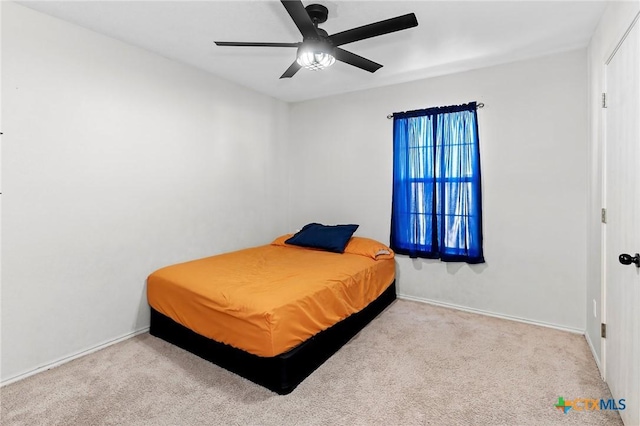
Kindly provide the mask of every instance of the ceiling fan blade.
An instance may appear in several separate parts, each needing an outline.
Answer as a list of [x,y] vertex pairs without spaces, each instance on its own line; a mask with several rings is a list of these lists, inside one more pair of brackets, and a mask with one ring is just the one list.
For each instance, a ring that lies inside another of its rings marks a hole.
[[280,78],[280,79],[285,78],[290,78],[297,73],[297,71],[301,69],[301,65],[296,62],[298,61],[294,61],[291,65],[283,74]]
[[349,64],[372,73],[378,70],[382,65],[360,56],[340,48],[336,48],[335,51],[334,57],[338,60]]
[[406,29],[417,26],[418,24],[415,14],[411,13],[370,24],[348,30],[334,34],[328,37],[334,46],[338,46],[349,43],[365,39],[390,33]]
[[258,47],[299,47],[300,42],[294,43],[280,43],[258,42],[217,42],[213,42],[218,46],[246,46],[251,47],[249,46]]
[[300,0],[281,0],[281,2],[302,34],[304,38],[310,37],[317,38],[318,36],[316,29],[308,13]]

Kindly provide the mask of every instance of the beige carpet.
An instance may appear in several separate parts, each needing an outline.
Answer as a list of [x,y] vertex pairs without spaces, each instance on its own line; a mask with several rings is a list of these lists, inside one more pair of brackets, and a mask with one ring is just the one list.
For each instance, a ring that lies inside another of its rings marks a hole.
[[407,301],[397,301],[289,395],[280,396],[147,334],[142,335],[1,389],[2,425],[467,425],[621,425],[618,414],[611,411],[569,412],[565,414],[553,406],[559,398],[610,398],[610,392],[600,378],[583,336]]

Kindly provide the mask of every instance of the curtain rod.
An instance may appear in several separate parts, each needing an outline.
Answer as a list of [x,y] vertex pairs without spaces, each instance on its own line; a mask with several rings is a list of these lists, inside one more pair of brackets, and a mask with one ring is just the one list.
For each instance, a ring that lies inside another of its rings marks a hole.
[[[476,109],[483,108],[485,106],[484,103],[477,103],[476,108]],[[395,114],[388,114],[387,117],[387,119],[392,119],[394,115]]]

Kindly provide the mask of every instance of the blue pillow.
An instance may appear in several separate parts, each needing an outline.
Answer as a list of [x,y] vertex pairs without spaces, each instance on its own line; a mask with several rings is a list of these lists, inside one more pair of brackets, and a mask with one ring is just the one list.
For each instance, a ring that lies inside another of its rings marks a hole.
[[314,248],[337,253],[343,253],[348,242],[359,226],[354,224],[329,226],[323,225],[316,223],[311,223],[306,225],[292,237],[285,241],[286,244],[297,245],[297,246]]

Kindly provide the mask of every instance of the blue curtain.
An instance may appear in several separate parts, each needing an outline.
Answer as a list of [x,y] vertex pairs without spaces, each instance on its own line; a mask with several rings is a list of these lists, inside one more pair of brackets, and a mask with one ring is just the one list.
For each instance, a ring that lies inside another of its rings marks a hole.
[[484,262],[482,242],[481,180],[476,102],[463,105],[433,108],[394,114],[393,129],[394,133],[393,184],[391,235],[390,247],[397,253],[413,257],[438,258],[443,261],[477,263]]

